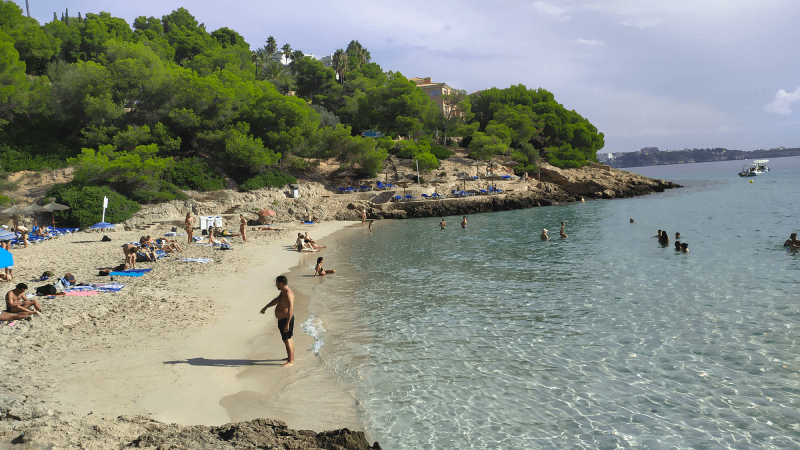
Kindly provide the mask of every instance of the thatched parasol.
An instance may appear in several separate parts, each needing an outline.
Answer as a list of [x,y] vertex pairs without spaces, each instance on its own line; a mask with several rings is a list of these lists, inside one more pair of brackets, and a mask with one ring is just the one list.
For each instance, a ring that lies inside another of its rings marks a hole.
[[41,211],[47,211],[51,212],[52,218],[53,228],[55,229],[56,223],[54,217],[54,212],[57,211],[67,210],[71,208],[65,205],[57,204],[54,200],[48,204],[41,207]]

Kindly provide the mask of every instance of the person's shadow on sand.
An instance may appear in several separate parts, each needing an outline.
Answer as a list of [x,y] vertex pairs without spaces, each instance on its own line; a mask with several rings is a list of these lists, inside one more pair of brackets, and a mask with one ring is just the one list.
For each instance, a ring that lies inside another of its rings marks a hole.
[[208,359],[200,357],[185,360],[175,361],[165,361],[164,364],[170,364],[174,365],[179,364],[188,364],[194,366],[230,367],[255,366],[281,366],[285,361],[285,359],[275,360],[277,359],[265,360],[231,359]]

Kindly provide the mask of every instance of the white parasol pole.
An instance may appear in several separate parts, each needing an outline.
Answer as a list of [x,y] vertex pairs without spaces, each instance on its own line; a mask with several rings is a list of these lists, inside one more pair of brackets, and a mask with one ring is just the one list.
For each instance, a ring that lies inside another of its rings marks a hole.
[[103,209],[102,218],[101,222],[105,222],[104,218],[105,216],[105,212],[108,205],[108,200],[107,196],[104,196],[103,205]]

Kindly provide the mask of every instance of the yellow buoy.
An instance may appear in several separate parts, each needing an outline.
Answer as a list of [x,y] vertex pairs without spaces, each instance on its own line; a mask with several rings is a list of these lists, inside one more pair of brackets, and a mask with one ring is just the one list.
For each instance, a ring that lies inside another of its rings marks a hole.
[[750,180],[750,183],[753,183],[753,180]]

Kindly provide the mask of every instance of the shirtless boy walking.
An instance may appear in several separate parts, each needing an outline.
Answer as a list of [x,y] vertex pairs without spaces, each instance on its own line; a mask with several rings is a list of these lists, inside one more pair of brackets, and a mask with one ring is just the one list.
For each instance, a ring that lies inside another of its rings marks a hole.
[[259,314],[264,314],[268,308],[275,306],[275,316],[278,321],[278,327],[287,352],[286,362],[281,367],[292,366],[294,361],[294,346],[292,338],[293,334],[294,318],[293,312],[294,296],[293,291],[289,288],[287,278],[282,275],[277,277],[276,282],[276,287],[281,293],[261,310]]

